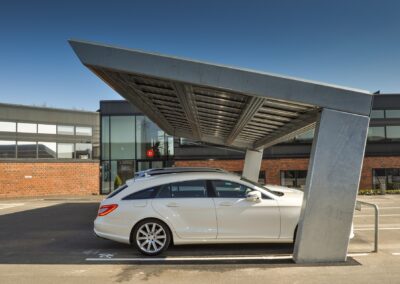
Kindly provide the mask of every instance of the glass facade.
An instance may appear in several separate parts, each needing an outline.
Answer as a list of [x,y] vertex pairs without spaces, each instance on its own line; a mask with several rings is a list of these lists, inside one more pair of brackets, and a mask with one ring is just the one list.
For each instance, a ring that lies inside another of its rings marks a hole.
[[[173,155],[173,137],[167,135],[155,124],[145,116],[141,115],[102,115],[101,120],[101,193],[106,194],[112,191],[127,180],[133,177],[135,172],[153,168],[169,166]],[[152,150],[155,156],[151,157],[145,156],[148,150]]]
[[[6,139],[0,138],[0,159],[91,159],[99,158],[98,147],[98,143],[92,145],[92,126],[86,126],[62,125],[27,122],[22,122],[0,121],[0,134],[7,134]],[[9,140],[7,136],[14,138],[16,140]],[[67,135],[72,137],[64,137]]]
[[306,182],[307,172],[306,170],[288,170],[284,171],[281,171],[281,185],[283,186],[300,189],[303,190],[305,186]]
[[398,168],[382,168],[380,169],[373,169],[373,187],[374,189],[383,190],[396,190],[400,189],[400,169]]

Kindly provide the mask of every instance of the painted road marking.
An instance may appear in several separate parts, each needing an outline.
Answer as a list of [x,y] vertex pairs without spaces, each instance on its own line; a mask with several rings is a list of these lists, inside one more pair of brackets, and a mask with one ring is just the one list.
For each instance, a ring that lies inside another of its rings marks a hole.
[[[182,262],[187,261],[219,261],[236,260],[240,260],[244,261],[249,260],[290,260],[294,257],[291,255],[272,255],[268,256],[243,256],[231,257],[233,256],[225,257],[177,257],[155,258],[101,258],[103,257],[95,258],[86,258],[86,261],[97,261],[101,262],[108,261],[122,262],[126,261],[143,262],[169,262],[178,261]],[[351,253],[347,256],[352,257],[368,256],[370,253]]]
[[394,253],[391,254],[395,256],[400,256],[400,252],[396,252]]
[[292,255],[283,255],[281,256],[266,256],[244,257],[177,257],[155,258],[86,258],[86,261],[130,261],[151,262],[159,262],[182,261],[210,261],[233,260],[269,260],[288,259],[292,259]]
[[[400,214],[379,214],[379,217],[389,217],[400,216]],[[369,215],[365,215],[359,214],[361,215],[355,215],[352,217],[372,217],[376,216],[373,214]]]
[[5,209],[14,208],[12,207],[22,206],[26,204],[24,203],[8,203],[6,204],[0,204],[0,210]]
[[[390,209],[400,209],[400,207],[396,206],[392,206],[390,207],[379,207],[379,210]],[[374,210],[374,208],[367,207],[363,208],[365,207],[362,207],[362,210]]]
[[[355,228],[354,231],[373,231],[376,229],[374,228]],[[400,230],[400,227],[394,227],[390,228],[379,228],[379,231],[384,230]]]

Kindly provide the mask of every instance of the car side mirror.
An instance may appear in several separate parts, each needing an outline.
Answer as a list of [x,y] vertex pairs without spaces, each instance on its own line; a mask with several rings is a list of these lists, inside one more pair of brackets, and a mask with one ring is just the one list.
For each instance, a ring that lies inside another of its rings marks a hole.
[[261,192],[257,191],[251,191],[249,192],[248,192],[246,196],[246,200],[252,202],[260,202],[262,198]]

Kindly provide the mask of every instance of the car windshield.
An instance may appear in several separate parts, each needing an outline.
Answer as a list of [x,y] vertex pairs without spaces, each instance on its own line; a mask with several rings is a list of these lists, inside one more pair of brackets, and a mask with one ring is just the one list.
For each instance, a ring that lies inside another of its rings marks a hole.
[[268,192],[277,196],[279,196],[281,195],[276,192],[271,190],[257,182],[255,182],[243,177],[241,177],[241,180],[247,182],[264,190]]

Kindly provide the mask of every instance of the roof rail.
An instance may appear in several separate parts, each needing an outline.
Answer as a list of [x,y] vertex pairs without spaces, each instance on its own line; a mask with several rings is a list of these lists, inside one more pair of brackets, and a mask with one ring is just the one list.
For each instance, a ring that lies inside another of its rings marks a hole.
[[221,172],[219,173],[225,172],[227,172],[222,169],[213,168],[201,167],[169,167],[165,168],[157,168],[140,171],[135,173],[135,178],[160,175],[165,174],[179,173],[196,172]]

